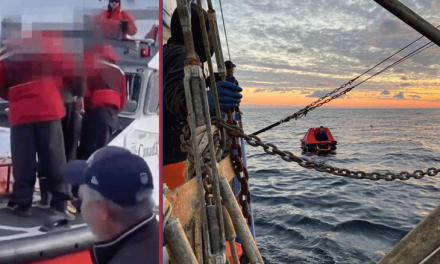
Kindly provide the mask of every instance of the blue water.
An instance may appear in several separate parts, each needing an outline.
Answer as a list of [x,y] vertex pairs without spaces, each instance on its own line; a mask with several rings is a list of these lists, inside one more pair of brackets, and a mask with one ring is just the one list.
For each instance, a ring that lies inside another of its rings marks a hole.
[[[266,155],[261,148],[256,148],[246,145],[247,157],[255,219],[257,242],[265,263],[333,263],[362,264],[375,263],[433,209],[440,204],[440,176],[418,180],[385,182],[381,181],[360,180],[330,175],[303,168],[294,163],[286,162],[276,156]],[[433,167],[440,167],[440,109],[337,109],[322,108],[312,111],[307,117],[284,124],[260,135],[264,141],[273,143],[282,149],[291,151],[296,155],[301,155],[300,140],[309,127],[328,126],[338,143],[337,155],[333,157],[309,157],[315,160],[339,167],[370,172],[375,171],[411,171]],[[245,132],[252,133],[295,112],[295,109],[244,109],[243,121]]]

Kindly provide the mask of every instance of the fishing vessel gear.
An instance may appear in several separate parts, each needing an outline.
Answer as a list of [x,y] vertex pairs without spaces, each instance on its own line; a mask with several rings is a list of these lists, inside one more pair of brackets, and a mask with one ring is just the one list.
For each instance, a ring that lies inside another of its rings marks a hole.
[[[231,140],[231,144],[229,148],[229,153],[238,182],[240,182],[240,188],[237,194],[237,198],[241,206],[243,217],[247,220],[246,222],[250,229],[253,224],[251,211],[249,205],[251,201],[251,196],[248,183],[249,175],[243,161],[243,155],[241,146],[238,142],[237,138],[231,137],[231,135],[227,133]],[[213,43],[219,75],[222,80],[225,80],[227,75],[225,63],[223,57],[216,19],[216,15],[211,0],[207,0],[208,6],[208,16],[210,28],[211,39]],[[230,109],[227,112],[227,118],[229,123],[236,123],[233,117],[233,110],[237,115],[239,120],[241,120],[241,114],[238,105],[234,110]],[[208,63],[209,68],[210,66],[211,83],[213,79],[213,73],[212,64]],[[247,252],[245,262],[249,264],[248,254],[255,254],[252,252]],[[199,15],[202,1],[198,0],[199,6]],[[242,241],[242,243],[250,243],[250,241]],[[244,172],[245,176],[242,176],[241,172]],[[229,55],[229,60],[231,61],[230,53]],[[204,34],[204,38],[206,38],[206,34]],[[239,122],[240,126],[241,122]]]
[[225,207],[228,209],[228,212],[231,217],[234,227],[242,241],[243,248],[246,253],[246,255],[249,259],[250,263],[264,263],[255,242],[246,222],[239,207],[232,191],[228,183],[225,178],[221,177],[220,180],[220,188]]
[[[211,42],[216,42],[217,38],[213,38],[213,33],[212,22],[210,21],[210,17],[209,12],[213,12],[208,9],[208,20],[210,28],[211,36],[208,35],[205,23],[202,22],[204,17],[202,5],[200,0],[197,1],[197,6],[200,23],[202,34],[203,43],[205,47],[205,52],[209,70],[210,76],[211,88],[210,90],[214,105],[216,116],[220,118],[221,116],[221,110],[219,100],[219,94],[217,89],[217,85],[215,80],[215,76],[213,70],[211,55],[209,52],[211,50],[209,38],[210,37]],[[221,132],[221,146],[223,150],[226,145],[226,139],[225,132],[223,129]],[[221,46],[217,45],[213,45],[214,47],[214,52],[216,55],[221,52],[217,49]],[[223,81],[226,79],[226,70],[223,74],[218,73]],[[217,61],[217,66],[220,70],[222,68],[221,61]],[[210,6],[212,10],[212,3]]]
[[[236,198],[240,204],[243,215],[250,229],[253,224],[252,216],[250,208],[251,196],[248,183],[249,175],[243,160],[242,145],[241,147],[237,139],[227,132],[226,133],[231,139],[231,144],[229,148],[229,152],[236,177],[240,185]],[[211,0],[207,0],[208,4],[208,15],[210,26],[211,39],[214,45],[214,51],[216,55],[216,59],[219,75],[223,81],[225,80],[227,75],[225,63],[223,57],[216,19],[215,11]],[[229,123],[233,124],[237,124],[237,122],[233,116],[233,110],[240,121],[238,123],[241,127],[241,113],[238,106],[235,109],[227,111],[227,118]],[[248,255],[254,253],[250,252],[246,252],[245,262],[249,263]],[[213,79],[213,70],[210,69],[211,83]],[[249,243],[249,241],[242,241],[242,243]],[[223,24],[224,26],[224,19],[222,14]],[[230,53],[229,55],[229,61],[231,61]],[[211,68],[212,64],[207,65]],[[229,52],[229,45],[228,47],[228,54]],[[243,171],[244,176],[241,175]],[[199,4],[200,0],[197,0]],[[225,35],[226,37],[226,30]]]
[[[177,7],[184,36],[184,41],[186,57],[184,72],[185,72],[184,85],[188,114],[188,122],[191,134],[192,151],[194,152],[194,161],[189,161],[195,163],[195,172],[198,183],[202,212],[202,227],[205,262],[222,264],[227,262],[224,228],[219,185],[219,178],[217,160],[209,111],[207,94],[203,77],[202,71],[197,60],[192,36],[190,16],[188,2],[185,0],[177,0]],[[206,130],[208,143],[208,150],[206,156],[202,156],[198,144],[198,137],[196,129],[201,127]],[[212,180],[212,187],[207,189],[212,189],[212,195],[208,194],[206,198],[203,194],[204,185],[210,184]],[[202,174],[207,175],[204,182]]]

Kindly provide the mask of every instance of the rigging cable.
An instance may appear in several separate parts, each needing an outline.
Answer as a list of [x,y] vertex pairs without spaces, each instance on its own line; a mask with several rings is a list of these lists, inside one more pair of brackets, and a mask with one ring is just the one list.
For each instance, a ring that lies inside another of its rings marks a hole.
[[227,48],[228,52],[229,60],[232,62],[229,49],[228,41],[227,36],[225,23],[223,13],[222,7],[221,0],[219,0],[220,7],[221,11],[223,26],[225,35]]
[[[257,135],[266,131],[281,124],[289,121],[294,118],[297,119],[300,114],[305,116],[307,112],[315,108],[320,106],[333,99],[337,98],[370,79],[385,71],[390,68],[396,65],[421,52],[434,45],[434,43],[430,42],[426,44],[412,52],[390,65],[373,75],[361,82],[355,85],[350,87],[343,91],[339,94],[333,96],[329,99],[319,105],[315,106],[323,100],[343,88],[347,85],[351,85],[354,81],[372,70],[393,57],[402,51],[415,43],[425,37],[423,36],[420,37],[388,57],[366,71],[333,91],[315,101],[299,111],[292,115],[255,132],[251,135]],[[437,29],[440,25],[436,27]]]

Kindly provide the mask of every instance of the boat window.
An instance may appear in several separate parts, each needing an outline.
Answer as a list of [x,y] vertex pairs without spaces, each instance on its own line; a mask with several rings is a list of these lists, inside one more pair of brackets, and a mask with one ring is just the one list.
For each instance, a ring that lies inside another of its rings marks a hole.
[[130,112],[134,112],[137,110],[139,103],[141,91],[142,78],[139,74],[129,73],[131,74],[126,74],[127,97],[127,101],[128,101],[126,109],[124,111]]
[[152,75],[152,76],[150,80],[150,86],[149,93],[146,100],[147,100],[145,104],[144,113],[147,115],[158,114],[159,104],[159,94],[160,90],[159,83],[159,76],[157,72]]

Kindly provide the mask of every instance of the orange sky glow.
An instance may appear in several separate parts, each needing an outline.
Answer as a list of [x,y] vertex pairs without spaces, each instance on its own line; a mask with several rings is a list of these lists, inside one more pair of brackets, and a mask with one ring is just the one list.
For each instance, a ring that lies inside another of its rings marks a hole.
[[[346,99],[348,98],[338,98],[326,104],[325,106],[336,107],[413,107],[417,107],[421,108],[426,107],[440,107],[440,99],[437,101],[428,101],[408,99],[400,99],[356,98]],[[243,96],[242,105],[250,104],[255,105],[275,105],[298,106],[302,107],[308,105],[319,98],[309,98],[297,93],[285,93],[265,92],[257,93],[249,92],[245,90]]]

